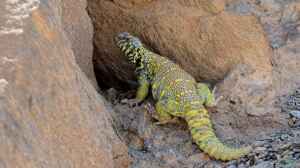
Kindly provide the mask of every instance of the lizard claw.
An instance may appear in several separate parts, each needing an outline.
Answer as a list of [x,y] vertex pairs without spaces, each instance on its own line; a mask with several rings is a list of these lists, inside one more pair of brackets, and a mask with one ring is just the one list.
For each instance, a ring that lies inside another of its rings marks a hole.
[[223,96],[219,96],[219,97],[215,99],[215,104],[217,105],[220,100],[223,99]]
[[216,87],[215,85],[212,91],[212,94],[215,95],[216,91]]
[[215,101],[214,105],[215,107],[222,98],[223,100],[223,96],[222,95],[216,98],[215,96],[216,94],[215,95],[217,88],[216,90],[216,86],[215,86],[212,91],[212,95],[214,96]]
[[180,122],[180,120],[178,118],[174,117],[175,118],[165,120],[161,120],[163,121],[156,119],[159,121],[154,123],[154,124],[160,126],[158,125],[172,124],[179,124]]
[[173,124],[177,124],[181,122],[177,119],[179,118],[174,117],[170,119],[171,118],[165,118],[163,119],[157,115],[155,108],[149,103],[148,103],[144,106],[147,111],[151,116],[153,118],[158,121],[153,124],[156,125],[163,125],[169,123]]
[[158,117],[156,114],[156,110],[155,109],[150,103],[146,103],[144,107],[146,110],[151,116],[153,118],[157,119]]
[[137,99],[124,99],[120,102],[124,104],[128,104],[130,108],[131,106],[131,108],[139,106],[142,101],[140,101]]

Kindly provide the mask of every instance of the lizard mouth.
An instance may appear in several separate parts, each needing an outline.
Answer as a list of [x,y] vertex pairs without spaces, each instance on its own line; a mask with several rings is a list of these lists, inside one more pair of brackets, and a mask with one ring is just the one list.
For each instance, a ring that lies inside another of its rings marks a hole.
[[134,48],[138,48],[142,47],[142,43],[141,42],[137,37],[133,36],[127,32],[121,32],[123,33],[120,33],[116,36],[115,40],[118,46],[121,47],[124,45],[128,45],[128,47]]
[[118,46],[119,46],[120,42],[124,42],[128,40],[129,39],[131,35],[127,32],[121,32],[123,33],[119,33],[115,38],[116,39],[114,39]]

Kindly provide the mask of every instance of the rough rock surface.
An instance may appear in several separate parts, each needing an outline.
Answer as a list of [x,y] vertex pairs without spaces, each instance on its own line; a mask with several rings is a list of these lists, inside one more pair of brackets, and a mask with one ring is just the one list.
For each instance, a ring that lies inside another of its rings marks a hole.
[[270,72],[271,68],[270,59],[271,53],[262,29],[255,17],[234,15],[223,11],[224,5],[223,1],[214,0],[216,1],[174,0],[157,1],[151,0],[117,0],[113,1],[103,0],[90,0],[88,4],[88,8],[95,27],[95,67],[102,76],[98,76],[99,80],[104,81],[111,86],[116,86],[116,80],[126,81],[133,78],[133,72],[128,63],[122,56],[113,41],[114,36],[121,32],[126,31],[133,33],[142,39],[150,48],[159,53],[170,58],[178,63],[186,70],[199,80],[217,81],[222,79],[233,67],[239,63],[244,63],[251,66],[259,72]]
[[[113,116],[115,127],[119,130],[119,134],[127,144],[129,149],[129,153],[133,159],[133,163],[130,168],[204,168],[249,168],[247,167],[256,168],[298,168],[300,164],[300,132],[298,128],[293,129],[273,130],[273,133],[266,133],[266,131],[261,131],[249,139],[232,137],[222,138],[223,143],[239,146],[239,144],[251,144],[254,150],[248,155],[240,159],[228,162],[222,162],[213,160],[199,150],[197,146],[192,141],[189,131],[185,122],[181,120],[179,122],[172,124],[157,125],[156,120],[152,118],[154,110],[152,105],[147,101],[140,106],[130,107],[125,102],[129,100],[124,98],[124,94],[119,94],[113,89],[107,90],[107,98],[112,102],[114,110]],[[217,129],[216,131],[219,136],[223,132],[231,134],[230,131]],[[134,95],[131,93],[126,93],[127,96]],[[214,116],[212,120],[216,118]]]
[[115,135],[101,97],[97,93],[77,64],[69,41],[64,34],[58,9],[63,5],[56,1],[41,1],[37,0],[17,1],[6,0],[0,2],[0,49],[1,53],[0,64],[0,168],[21,167],[25,168],[42,167],[101,167],[105,168],[122,167],[127,167],[129,161],[126,148]]
[[[260,1],[248,0],[244,1],[240,0],[232,0],[227,5],[226,11],[241,15],[255,15],[260,21],[265,31],[273,50],[272,61],[272,85],[271,85],[263,90],[259,90],[255,93],[262,92],[266,95],[265,101],[260,101],[263,103],[269,102],[269,107],[274,107],[262,111],[270,117],[274,114],[277,114],[277,119],[272,119],[267,121],[276,121],[283,125],[287,124],[286,118],[288,118],[288,113],[280,113],[280,105],[286,98],[290,94],[297,88],[300,86],[300,73],[299,69],[300,59],[299,55],[300,35],[299,22],[300,24],[300,2],[291,0],[292,1],[276,0],[258,0]],[[230,88],[235,85],[235,82],[230,79],[232,86],[226,85]],[[254,91],[253,98],[256,98]],[[249,81],[245,86],[252,82]],[[271,113],[267,112],[271,109]],[[256,111],[255,114],[259,114]]]
[[[300,75],[299,67],[300,63],[299,50],[300,31],[299,26],[300,17],[299,2],[294,0],[228,0],[225,9],[230,15],[248,16],[253,15],[257,17],[263,28],[273,52],[270,57],[271,65],[267,70],[256,69],[257,67],[252,64],[240,64],[228,72],[223,80],[217,84],[217,96],[224,96],[218,105],[217,113],[210,113],[217,133],[224,143],[233,144],[249,143],[255,146],[255,150],[248,156],[238,161],[223,163],[210,160],[193,144],[184,123],[157,126],[148,111],[143,106],[149,102],[151,107],[154,103],[149,99],[140,107],[130,108],[118,101],[125,98],[133,98],[133,93],[117,96],[115,91],[109,90],[110,101],[114,104],[115,114],[114,118],[116,126],[129,147],[129,153],[134,159],[132,167],[136,168],[140,167],[155,168],[161,167],[165,168],[190,167],[218,167],[241,168],[248,167],[257,168],[270,167],[281,168],[285,167],[296,168],[300,166],[299,159],[300,155],[299,146],[299,121],[298,117],[299,111],[295,112],[299,106],[299,94],[295,89],[300,87]],[[165,37],[164,33],[157,35],[142,34],[146,31],[161,24],[162,20],[170,21],[178,27],[179,23],[174,21],[182,11],[175,13],[172,5],[167,6],[169,10],[173,10],[175,17],[160,19],[169,13],[164,7],[158,5],[162,1],[129,1],[115,1],[101,1],[100,9],[93,14],[94,20],[98,17],[107,18],[96,24],[97,32],[105,32],[98,40],[97,46],[105,45],[105,48],[112,46],[113,42],[107,37],[108,43],[103,35],[111,36],[111,33],[116,33],[125,29],[135,32],[156,52],[172,57],[174,53],[168,55],[168,52],[181,50],[179,44],[174,50],[166,51],[169,45],[181,43],[176,41],[168,44],[162,38],[177,38],[169,34]],[[116,72],[121,65],[120,71],[125,69],[127,65],[118,54],[110,54],[116,49],[102,50],[98,53],[108,56],[105,58],[100,56],[98,61],[99,65],[105,61],[113,62],[116,56],[122,62],[118,65],[113,63],[111,67],[103,67],[102,72]],[[154,11],[162,9],[162,13],[155,23],[149,24]],[[223,10],[222,1],[213,1],[218,7],[219,12]],[[109,20],[112,16],[113,10],[121,17],[115,17],[116,22]],[[91,2],[90,10],[97,9],[96,3]],[[146,22],[142,22],[144,11],[148,17]],[[109,25],[118,23],[122,26],[111,27],[107,30]],[[165,27],[161,26],[154,32],[159,32]],[[123,71],[117,75],[124,76],[128,74]],[[294,103],[292,108],[286,103],[291,101]],[[190,19],[185,19],[178,22],[186,23]],[[138,30],[141,21],[144,29]],[[180,62],[179,58],[173,59],[184,65],[184,61]],[[152,9],[150,5],[156,5],[157,9]],[[174,31],[173,26],[164,25]],[[103,7],[112,8],[110,12]],[[177,33],[176,36],[184,35],[184,33]],[[192,11],[191,6],[185,6]],[[193,1],[180,1],[184,3]],[[294,101],[298,102],[296,108]],[[176,6],[177,1],[172,1]],[[189,48],[195,48],[192,44]],[[294,128],[288,128],[288,124]],[[128,17],[122,18],[123,14]],[[228,42],[224,39],[223,43]]]
[[272,63],[273,69],[273,78],[274,84],[276,88],[276,92],[281,96],[290,93],[300,85],[299,70],[300,59],[299,55],[300,35],[300,30],[299,26],[300,20],[300,2],[293,0],[257,0],[259,1],[251,0],[230,0],[232,1],[228,4],[227,11],[233,12],[237,14],[244,15],[256,15],[259,19],[264,28],[270,42],[270,45],[273,49]]
[[99,88],[98,87],[95,76],[93,65],[93,29],[92,24],[90,18],[87,13],[86,8],[87,4],[86,0],[75,0],[77,1],[69,0],[63,0],[61,8],[62,24],[67,36],[71,43],[71,47],[77,62],[82,71],[86,74],[88,78],[92,83],[95,88]]
[[255,134],[261,127],[272,128],[285,125],[285,121],[280,113],[280,108],[276,107],[275,100],[276,96],[273,84],[271,59],[272,53],[262,28],[256,17],[249,15],[240,15],[233,12],[224,11],[226,1],[200,1],[188,0],[184,1],[178,0],[151,1],[124,0],[120,1],[94,0],[89,2],[88,6],[95,28],[95,64],[99,81],[104,81],[110,86],[121,85],[116,81],[120,80],[124,82],[132,78],[133,67],[128,64],[113,42],[114,37],[118,32],[128,31],[138,36],[154,51],[173,60],[179,64],[199,81],[218,82],[218,94],[224,97],[220,103],[218,122],[226,128],[236,132],[240,131],[246,134]]

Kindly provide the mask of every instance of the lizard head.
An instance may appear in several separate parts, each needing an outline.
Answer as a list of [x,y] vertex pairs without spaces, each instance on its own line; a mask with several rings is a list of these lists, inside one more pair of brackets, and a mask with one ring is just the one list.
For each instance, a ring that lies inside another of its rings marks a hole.
[[117,46],[121,49],[122,53],[123,51],[131,63],[135,63],[135,64],[140,61],[142,57],[141,52],[143,50],[143,46],[141,42],[138,38],[131,35],[127,32],[125,32],[118,34],[118,35],[115,39]]

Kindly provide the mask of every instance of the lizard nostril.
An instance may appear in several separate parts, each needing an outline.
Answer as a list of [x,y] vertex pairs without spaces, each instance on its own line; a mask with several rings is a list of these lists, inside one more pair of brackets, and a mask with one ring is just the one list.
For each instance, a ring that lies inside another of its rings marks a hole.
[[130,34],[127,32],[121,32],[123,33],[119,33],[118,36],[119,39],[122,39],[130,37]]

